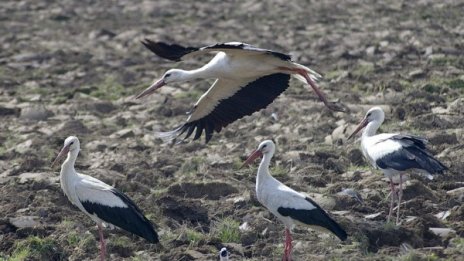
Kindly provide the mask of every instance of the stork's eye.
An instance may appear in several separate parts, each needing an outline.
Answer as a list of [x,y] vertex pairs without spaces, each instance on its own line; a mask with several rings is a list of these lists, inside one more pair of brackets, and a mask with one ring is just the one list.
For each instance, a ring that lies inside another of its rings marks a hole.
[[371,116],[371,112],[370,111],[367,115],[367,117],[370,117]]
[[171,75],[171,73],[167,73],[165,76],[165,78],[172,76]]
[[262,147],[262,148],[266,148],[267,145],[265,143]]
[[75,142],[70,142],[70,145],[73,145],[74,143]]

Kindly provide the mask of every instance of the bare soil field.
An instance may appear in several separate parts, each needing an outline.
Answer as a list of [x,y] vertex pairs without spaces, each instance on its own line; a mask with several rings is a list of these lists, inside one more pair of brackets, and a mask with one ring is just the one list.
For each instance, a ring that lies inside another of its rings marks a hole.
[[[104,1],[2,0],[0,8],[0,260],[99,260],[98,231],[94,222],[70,203],[61,190],[59,183],[59,169],[49,167],[68,135],[78,135],[83,146],[75,169],[115,186],[134,200],[156,226],[161,238],[161,244],[153,245],[122,230],[106,230],[109,260],[216,260],[220,248],[225,246],[231,251],[231,260],[280,260],[283,252],[283,225],[256,200],[254,188],[258,162],[251,167],[239,169],[245,158],[264,139],[273,139],[278,147],[270,170],[275,177],[294,189],[305,192],[328,211],[349,233],[347,241],[300,226],[294,230],[294,260],[463,260],[464,254],[464,2],[456,0],[382,1],[347,0],[299,1],[274,0],[270,1],[134,1],[124,0]],[[171,130],[186,119],[186,113],[212,82],[200,81],[163,87],[155,94],[141,100],[133,98],[170,68],[192,69],[201,66],[209,58],[173,63],[155,56],[139,42],[145,38],[195,46],[232,41],[238,41],[291,54],[295,61],[310,67],[323,75],[319,85],[330,100],[340,101],[350,109],[345,113],[328,111],[308,87],[293,79],[286,92],[265,109],[230,125],[205,145],[202,140],[172,146],[155,137],[155,132]],[[430,181],[412,172],[405,186],[400,225],[385,224],[389,206],[389,186],[381,173],[371,168],[363,158],[357,141],[346,138],[371,106],[382,106],[387,114],[380,131],[409,133],[428,137],[430,149],[450,170]],[[362,203],[339,192],[349,187],[362,195]]]

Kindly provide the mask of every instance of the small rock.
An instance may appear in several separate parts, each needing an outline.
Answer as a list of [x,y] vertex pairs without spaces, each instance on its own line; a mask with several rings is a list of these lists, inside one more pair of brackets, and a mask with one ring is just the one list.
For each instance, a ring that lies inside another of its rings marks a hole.
[[54,182],[57,180],[58,180],[58,176],[57,176],[50,172],[41,172],[39,173],[23,173],[18,176],[19,180],[18,182],[19,184],[23,184],[29,182],[47,180]]
[[106,114],[113,112],[116,108],[116,106],[112,104],[114,103],[108,102],[96,102],[98,103],[94,103],[89,107],[99,113]]
[[445,219],[451,215],[451,211],[447,210],[448,211],[443,211],[436,214],[435,213],[435,217],[436,217],[441,220],[447,220]]
[[376,51],[376,47],[375,46],[371,46],[367,48],[366,47],[366,51],[365,49],[367,56],[374,56],[374,55]]
[[9,222],[14,226],[19,229],[20,228],[27,228],[39,226],[40,224],[41,223],[36,220],[40,218],[36,216],[22,216],[18,217],[15,217],[9,218]]
[[53,113],[42,106],[36,106],[32,107],[29,107],[21,109],[20,118],[28,120],[37,121],[41,121],[45,120],[51,116],[53,115]]
[[60,136],[66,136],[80,134],[78,135],[86,134],[90,133],[90,130],[79,120],[69,120],[71,121],[66,121],[59,129],[57,133],[60,133],[59,137]]
[[425,74],[424,70],[420,69],[416,69],[418,70],[414,70],[412,71],[408,74],[409,78],[420,78],[424,76]]
[[123,129],[116,132],[110,135],[110,138],[114,139],[115,138],[125,138],[134,137],[134,133],[132,129],[126,128],[128,129]]
[[443,238],[447,238],[451,233],[455,234],[456,232],[456,231],[450,228],[442,228],[430,227],[429,230],[436,235],[437,235]]
[[33,140],[31,139],[29,139],[25,141],[16,145],[13,150],[20,154],[23,154],[30,150],[31,147],[33,143]]

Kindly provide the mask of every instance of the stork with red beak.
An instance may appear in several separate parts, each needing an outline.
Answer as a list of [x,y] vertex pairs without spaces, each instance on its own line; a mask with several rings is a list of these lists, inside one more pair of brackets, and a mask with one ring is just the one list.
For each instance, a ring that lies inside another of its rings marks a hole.
[[347,236],[346,232],[315,202],[307,196],[286,186],[270,175],[269,170],[269,165],[275,151],[275,144],[270,140],[265,140],[258,147],[248,158],[243,165],[247,165],[253,162],[256,158],[263,157],[259,166],[256,181],[256,193],[258,201],[262,204],[279,219],[285,224],[285,243],[283,261],[291,261],[292,241],[291,230],[295,224],[301,224],[331,232],[338,237],[342,241],[346,240]]
[[185,47],[175,44],[167,44],[163,42],[155,42],[147,39],[141,43],[157,55],[168,60],[179,61],[194,56],[217,53],[208,63],[200,68],[193,70],[170,69],[164,75],[135,98],[140,98],[150,95],[163,86],[167,84],[186,82],[196,79],[212,79],[216,80],[206,93],[202,95],[193,107],[186,122],[172,131],[160,133],[160,137],[166,140],[171,140],[185,134],[184,139],[190,137],[195,132],[193,140],[199,139],[204,131],[206,143],[211,139],[214,132],[218,133],[226,126],[245,116],[250,115],[268,106],[283,92],[288,88],[290,79],[292,75],[302,82],[309,84],[321,101],[331,110],[340,111],[346,110],[341,104],[329,102],[316,84],[316,80],[322,76],[307,67],[292,61],[290,55],[270,50],[258,48],[244,43],[236,42],[220,43],[199,48],[193,47]]
[[398,201],[396,223],[399,223],[401,198],[402,197],[403,183],[402,177],[403,173],[409,170],[418,170],[422,173],[426,173],[430,179],[435,174],[441,174],[448,168],[436,159],[426,147],[427,140],[421,137],[412,135],[395,133],[388,133],[376,134],[377,130],[383,122],[385,117],[384,111],[379,107],[372,107],[366,114],[355,130],[348,139],[352,138],[354,135],[364,128],[361,138],[361,149],[365,157],[373,167],[381,170],[390,181],[391,195],[391,200],[389,214],[387,220],[389,222],[392,214],[396,190],[393,181],[393,177],[399,176],[399,184]]
[[60,178],[61,188],[72,204],[77,207],[88,216],[97,223],[100,239],[100,257],[102,261],[105,260],[106,250],[105,240],[103,234],[103,226],[116,226],[139,236],[151,243],[155,243],[159,242],[158,235],[154,229],[152,223],[144,216],[142,212],[133,201],[120,191],[109,185],[97,179],[87,175],[77,173],[74,167],[80,148],[80,143],[78,138],[74,136],[70,136],[64,142],[64,146],[52,164],[52,168],[62,158],[67,157],[61,167]]

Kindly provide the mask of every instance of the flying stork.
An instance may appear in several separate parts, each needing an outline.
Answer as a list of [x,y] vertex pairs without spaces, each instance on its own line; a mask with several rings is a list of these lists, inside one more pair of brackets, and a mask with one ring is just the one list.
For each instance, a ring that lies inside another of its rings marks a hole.
[[428,151],[426,147],[427,140],[421,137],[412,135],[395,133],[388,133],[376,134],[377,130],[383,122],[385,117],[384,111],[379,107],[372,107],[366,114],[355,130],[348,139],[352,138],[358,132],[365,127],[362,133],[361,140],[361,149],[364,156],[374,168],[380,169],[390,181],[391,195],[391,200],[389,214],[387,220],[389,222],[393,211],[394,197],[396,190],[392,178],[399,175],[399,188],[397,212],[396,223],[400,222],[399,221],[401,200],[403,187],[402,186],[403,181],[402,178],[403,173],[409,170],[414,169],[426,174],[431,178],[433,174],[442,174],[447,168]]
[[184,82],[196,79],[217,79],[207,92],[202,95],[193,107],[186,122],[172,131],[159,133],[160,137],[166,140],[172,140],[185,133],[184,140],[191,136],[195,130],[194,140],[199,139],[204,130],[206,143],[210,140],[215,130],[218,134],[222,128],[243,117],[265,108],[283,92],[288,88],[291,74],[299,80],[310,85],[320,99],[329,109],[337,111],[345,111],[341,104],[329,102],[316,84],[316,80],[321,77],[318,73],[300,64],[291,61],[291,57],[286,54],[270,50],[258,48],[244,43],[236,42],[220,43],[199,48],[193,47],[185,47],[175,44],[169,44],[162,42],[156,42],[146,39],[142,43],[150,50],[160,57],[174,61],[179,61],[195,56],[213,52],[217,54],[207,64],[200,68],[192,70],[170,69],[159,79],[137,96],[137,99],[151,94],[161,87],[167,84]]
[[158,235],[155,231],[151,222],[144,216],[142,212],[131,199],[121,192],[113,187],[93,177],[75,172],[74,165],[80,149],[80,143],[78,138],[74,136],[70,136],[64,142],[64,146],[52,164],[52,168],[62,157],[68,156],[62,165],[60,175],[61,188],[70,201],[93,220],[97,223],[100,239],[100,244],[101,250],[100,257],[102,261],[105,260],[106,246],[103,235],[102,227],[108,225],[112,227],[115,226],[128,231],[141,237],[146,239],[149,243],[159,243]]
[[256,181],[256,193],[258,201],[262,204],[273,214],[285,224],[285,244],[283,261],[291,261],[292,241],[291,230],[295,224],[303,224],[318,229],[327,230],[336,235],[339,239],[343,241],[347,239],[347,233],[315,202],[307,196],[290,188],[271,176],[269,172],[269,165],[275,151],[275,144],[270,140],[266,140],[259,144],[258,148],[249,156],[243,165],[247,165],[254,161],[257,157],[263,157],[258,169]]

